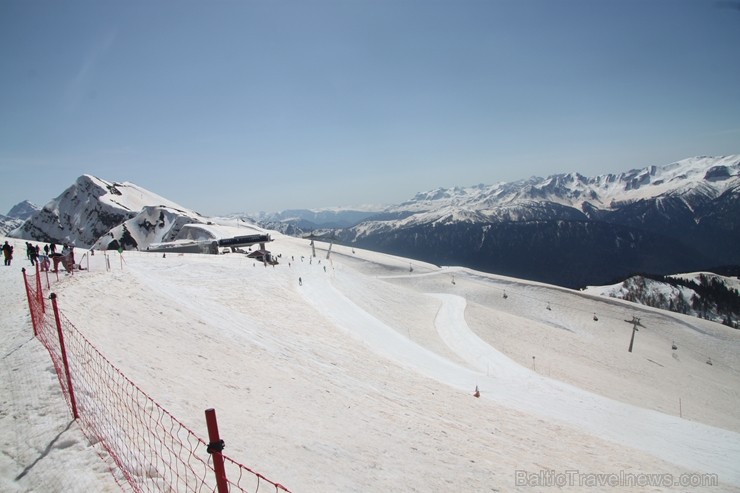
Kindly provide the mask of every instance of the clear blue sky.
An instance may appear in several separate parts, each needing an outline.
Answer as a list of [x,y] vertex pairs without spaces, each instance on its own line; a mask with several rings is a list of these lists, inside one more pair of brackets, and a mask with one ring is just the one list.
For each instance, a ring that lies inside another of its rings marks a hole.
[[740,2],[701,0],[133,0],[0,0],[0,214],[25,198],[41,206],[61,193],[85,172],[110,181],[130,181],[204,214],[395,203],[432,188],[484,184],[573,171],[590,176],[669,162],[692,156],[740,154]]

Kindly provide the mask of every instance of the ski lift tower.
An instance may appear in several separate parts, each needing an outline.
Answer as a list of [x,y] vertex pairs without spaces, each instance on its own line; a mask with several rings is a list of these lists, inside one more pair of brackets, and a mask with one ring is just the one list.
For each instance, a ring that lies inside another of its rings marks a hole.
[[336,239],[336,235],[334,230],[333,229],[329,238],[330,241],[326,257],[327,261],[328,260],[330,256],[334,240]]
[[634,342],[635,334],[638,330],[637,326],[645,328],[644,327],[640,322],[640,319],[634,316],[632,320],[625,320],[625,322],[633,324],[633,328],[631,336],[630,344],[629,345],[628,352],[632,352]]
[[323,234],[315,234],[313,231],[311,234],[303,236],[303,238],[311,240],[310,243],[312,250],[312,256],[316,258],[315,244],[315,240],[329,240],[330,244],[328,249],[326,258],[329,259],[334,241],[336,237],[335,233],[332,229],[331,233]]
[[308,239],[310,239],[310,244],[312,251],[312,257],[316,256],[315,248],[315,244],[314,240],[322,237],[317,235],[313,232],[311,233],[303,236],[303,238]]

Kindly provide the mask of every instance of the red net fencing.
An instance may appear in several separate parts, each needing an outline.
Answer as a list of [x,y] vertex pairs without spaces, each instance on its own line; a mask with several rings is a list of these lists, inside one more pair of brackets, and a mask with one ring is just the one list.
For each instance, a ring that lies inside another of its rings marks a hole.
[[[114,476],[120,481],[116,469],[135,492],[243,492],[248,493],[271,492],[290,492],[286,488],[222,454],[216,426],[215,437],[209,423],[210,443],[206,442],[173,416],[130,380],[103,355],[57,308],[55,296],[51,294],[51,303],[46,303],[43,294],[41,273],[30,275],[23,271],[35,335],[49,351],[65,398],[82,431],[96,448],[104,450],[114,463]],[[207,421],[211,412],[215,428],[215,411],[206,410]]]

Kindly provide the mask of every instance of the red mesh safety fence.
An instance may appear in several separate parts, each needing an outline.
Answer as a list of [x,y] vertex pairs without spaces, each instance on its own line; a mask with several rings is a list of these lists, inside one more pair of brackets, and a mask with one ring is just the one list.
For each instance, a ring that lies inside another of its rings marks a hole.
[[[40,285],[34,277],[24,273],[32,318],[37,336],[49,352],[55,368],[66,400],[71,409],[76,405],[79,426],[94,446],[105,451],[115,464],[115,468],[135,492],[216,492],[217,486],[209,445],[157,403],[119,370],[58,310],[52,310],[38,291]],[[290,492],[286,488],[224,455],[228,491],[250,493],[269,492]],[[70,375],[68,380],[65,370],[64,358],[65,352]],[[63,334],[61,342],[59,332]]]
[[285,487],[278,483],[274,483],[260,474],[226,456],[223,456],[227,481],[230,487],[229,491],[236,492],[272,492],[289,491]]

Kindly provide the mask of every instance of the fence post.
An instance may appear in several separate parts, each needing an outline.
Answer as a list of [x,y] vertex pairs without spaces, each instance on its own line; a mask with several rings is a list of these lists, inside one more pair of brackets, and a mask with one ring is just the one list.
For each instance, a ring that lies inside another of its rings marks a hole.
[[27,278],[26,269],[22,268],[23,277],[28,301],[34,334],[34,337],[37,337],[38,333],[36,315],[34,299],[31,293]]
[[223,459],[221,452],[224,447],[224,442],[220,439],[219,434],[215,410],[216,409],[210,408],[205,411],[206,422],[210,441],[207,449],[208,453],[213,456],[214,470],[216,476],[217,488],[218,493],[228,493],[228,486]]
[[40,269],[38,259],[35,264],[36,274],[36,285],[37,291],[38,301],[41,306],[41,310],[42,314],[45,314],[45,305],[43,293],[41,280]]
[[58,336],[60,344],[62,358],[66,376],[73,416],[76,421],[79,417],[73,386],[67,357],[62,328],[59,312],[56,299],[56,294],[52,293],[50,296],[51,300],[58,332]]

